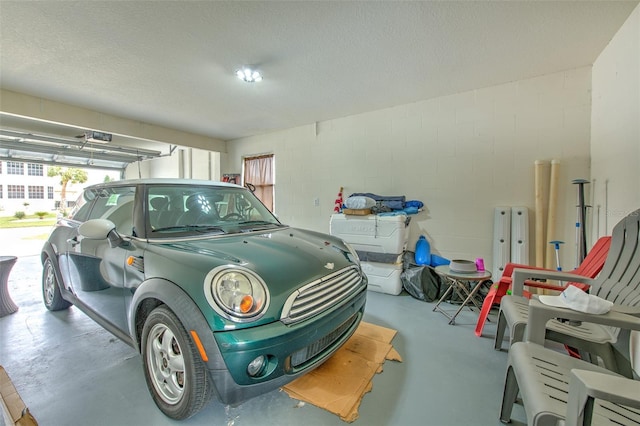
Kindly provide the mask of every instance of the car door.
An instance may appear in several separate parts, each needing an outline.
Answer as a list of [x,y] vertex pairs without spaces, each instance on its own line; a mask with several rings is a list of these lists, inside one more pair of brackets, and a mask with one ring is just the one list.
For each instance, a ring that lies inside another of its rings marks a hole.
[[75,238],[69,241],[68,250],[68,261],[69,277],[72,290],[84,310],[88,310],[122,331],[127,331],[125,299],[127,291],[125,272],[127,265],[127,259],[131,256],[135,257],[137,249],[131,244],[130,239],[133,233],[133,217],[136,198],[136,186],[108,186],[97,191],[95,202],[87,219],[105,219],[114,223],[116,232],[124,238],[117,241],[111,238],[92,238],[81,235],[79,226]]

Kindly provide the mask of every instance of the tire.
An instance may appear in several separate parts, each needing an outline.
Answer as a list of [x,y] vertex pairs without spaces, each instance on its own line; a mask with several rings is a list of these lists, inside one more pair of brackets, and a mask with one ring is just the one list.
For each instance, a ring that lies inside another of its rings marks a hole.
[[171,310],[163,304],[152,311],[147,318],[144,324],[141,341],[142,345],[142,356],[146,383],[155,403],[165,415],[173,419],[182,420],[190,417],[196,413],[208,403],[212,395],[212,390],[209,376],[206,368],[192,341],[177,317]]
[[59,284],[56,277],[54,265],[50,258],[47,258],[44,263],[43,267],[42,284],[43,300],[47,309],[51,311],[57,311],[67,309],[71,306],[71,303],[63,299],[60,291]]

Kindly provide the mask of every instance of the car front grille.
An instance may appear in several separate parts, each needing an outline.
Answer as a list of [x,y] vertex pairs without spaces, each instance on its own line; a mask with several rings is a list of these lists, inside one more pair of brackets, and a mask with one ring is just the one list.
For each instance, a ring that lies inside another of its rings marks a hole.
[[317,355],[322,352],[336,341],[346,332],[350,329],[360,314],[355,314],[327,335],[308,346],[297,351],[291,355],[291,365],[293,368],[297,368]]
[[285,303],[281,317],[281,321],[286,324],[291,324],[299,322],[311,317],[331,307],[336,306],[366,286],[366,281],[363,280],[361,274],[356,266],[350,266],[321,278],[302,287],[290,295]]

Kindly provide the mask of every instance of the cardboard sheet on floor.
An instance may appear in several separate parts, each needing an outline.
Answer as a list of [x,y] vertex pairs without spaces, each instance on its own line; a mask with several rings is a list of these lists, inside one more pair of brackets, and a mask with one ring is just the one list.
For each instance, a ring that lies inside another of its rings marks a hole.
[[402,362],[401,357],[390,344],[397,331],[368,323],[362,322],[354,334],[343,347],[321,366],[283,387],[290,397],[307,402],[336,414],[343,420],[347,422],[354,422],[358,417],[358,409],[364,394],[372,390],[372,380],[375,374],[382,372],[382,365],[386,359]]
[[30,414],[28,409],[18,393],[6,371],[1,365],[0,367],[0,408],[2,411],[4,423],[5,425],[26,426],[37,426],[38,424],[34,417]]

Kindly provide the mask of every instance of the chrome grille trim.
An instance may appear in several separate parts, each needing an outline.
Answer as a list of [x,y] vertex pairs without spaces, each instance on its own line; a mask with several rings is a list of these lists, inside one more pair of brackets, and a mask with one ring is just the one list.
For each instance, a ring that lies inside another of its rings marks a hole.
[[284,305],[280,320],[286,324],[292,324],[302,321],[319,313],[327,309],[332,306],[336,306],[366,286],[366,282],[362,278],[360,271],[356,266],[349,266],[305,285],[294,292],[289,296]]

